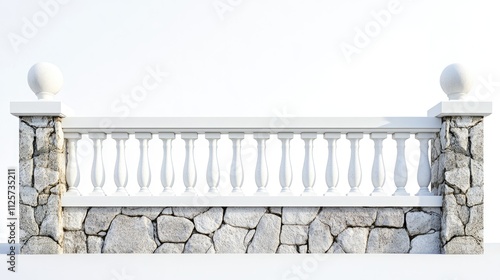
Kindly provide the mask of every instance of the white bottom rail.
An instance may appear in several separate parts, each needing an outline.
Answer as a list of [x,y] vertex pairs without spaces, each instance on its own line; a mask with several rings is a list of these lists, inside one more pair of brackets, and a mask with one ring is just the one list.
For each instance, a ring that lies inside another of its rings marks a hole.
[[63,196],[62,201],[62,207],[168,207],[172,206],[177,207],[215,207],[219,206],[226,207],[442,207],[442,196],[380,196],[375,197],[365,196],[258,196],[170,196]]

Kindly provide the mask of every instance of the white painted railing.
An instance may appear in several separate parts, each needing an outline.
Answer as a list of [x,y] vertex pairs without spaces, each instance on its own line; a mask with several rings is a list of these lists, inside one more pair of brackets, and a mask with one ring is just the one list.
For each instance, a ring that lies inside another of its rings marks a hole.
[[[429,151],[429,141],[434,138],[441,127],[441,119],[432,117],[378,118],[282,118],[277,125],[274,118],[106,118],[107,127],[102,127],[103,118],[68,117],[63,120],[63,131],[68,144],[67,173],[66,173],[69,189],[63,201],[67,205],[77,206],[90,201],[99,201],[107,205],[113,202],[98,197],[106,196],[102,189],[105,175],[110,172],[103,168],[102,143],[109,135],[116,143],[116,160],[114,172],[116,191],[109,196],[133,196],[127,201],[135,205],[138,196],[157,196],[150,191],[151,173],[148,152],[148,143],[155,135],[163,141],[162,162],[160,176],[164,191],[156,195],[162,197],[203,195],[208,197],[204,203],[213,204],[232,203],[220,193],[218,186],[220,173],[217,146],[222,134],[226,134],[232,142],[232,159],[230,167],[230,180],[232,189],[228,196],[233,200],[242,200],[234,196],[243,196],[242,184],[244,180],[251,180],[244,177],[241,150],[241,142],[246,134],[252,135],[257,144],[257,159],[255,169],[255,188],[250,191],[256,198],[246,198],[246,204],[256,205],[266,203],[285,205],[292,202],[301,205],[317,204],[336,205],[344,203],[332,196],[364,196],[359,188],[362,174],[359,152],[361,139],[367,134],[374,142],[374,156],[371,173],[373,189],[370,196],[410,196],[405,189],[408,177],[405,155],[405,142],[413,134],[420,144],[420,157],[417,174],[420,189],[415,198],[371,200],[395,205],[415,203],[430,206],[440,205],[441,197],[424,197],[433,195],[429,190],[430,176]],[[86,198],[78,191],[80,174],[77,153],[77,142],[85,133],[93,142],[93,163],[91,171],[93,190]],[[304,157],[302,175],[303,190],[300,199],[283,199],[283,196],[292,196],[290,189],[291,181],[298,176],[293,173],[290,157],[290,140],[300,137],[304,143]],[[125,145],[132,133],[139,142],[139,159],[137,171],[137,180],[140,187],[139,192],[132,194],[127,191],[128,172]],[[347,177],[351,190],[346,194],[339,192],[337,186],[340,175],[336,148],[337,142],[344,135],[350,142],[350,159]],[[394,193],[388,193],[384,188],[386,173],[383,155],[383,142],[389,135],[397,142],[396,165],[394,172],[394,183],[397,188]],[[185,153],[183,175],[184,191],[176,194],[172,187],[175,180],[172,153],[172,143],[178,134],[185,143]],[[194,149],[197,141],[202,135],[208,142],[208,161],[206,172],[206,184],[210,187],[205,194],[196,189],[198,178],[199,163],[195,162]],[[267,162],[266,142],[274,134],[281,142],[281,160],[279,174],[269,174]],[[325,174],[317,177],[313,153],[315,140],[320,133],[328,143],[328,154]],[[161,200],[176,204],[193,203],[193,198],[166,198],[153,200],[149,197],[146,204],[160,204]],[[271,194],[266,187],[270,176],[278,176],[282,190],[277,194]],[[325,193],[318,193],[314,188],[316,181],[323,177],[328,188]],[[370,200],[363,199],[351,199],[351,203],[365,203]],[[307,198],[303,196],[322,196],[331,198]],[[276,196],[281,198],[265,198],[270,196]]]

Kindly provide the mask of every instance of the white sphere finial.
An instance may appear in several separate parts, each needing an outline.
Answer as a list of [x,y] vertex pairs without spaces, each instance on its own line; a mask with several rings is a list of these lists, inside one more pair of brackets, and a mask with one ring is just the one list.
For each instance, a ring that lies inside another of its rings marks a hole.
[[33,92],[36,94],[39,100],[52,100],[55,94],[59,92],[62,87],[63,83],[63,77],[62,73],[59,68],[55,65],[50,63],[44,62],[39,62],[31,67],[28,73],[28,83]]
[[463,65],[456,63],[447,66],[442,72],[440,78],[440,84],[442,89],[448,96],[449,100],[463,100],[472,88],[474,81],[471,74]]

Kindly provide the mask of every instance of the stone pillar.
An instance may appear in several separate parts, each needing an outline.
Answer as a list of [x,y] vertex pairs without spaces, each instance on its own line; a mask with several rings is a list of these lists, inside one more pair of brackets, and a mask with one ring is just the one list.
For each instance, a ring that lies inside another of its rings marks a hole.
[[491,102],[475,102],[463,100],[464,93],[470,92],[471,84],[470,79],[461,65],[453,64],[445,68],[441,76],[441,86],[450,99],[450,101],[441,102],[429,111],[429,115],[442,118],[442,128],[437,138],[433,140],[432,151],[432,191],[443,196],[443,201],[441,227],[441,237],[442,253],[449,254],[482,254],[484,249],[483,244],[483,125],[483,117],[491,114]]
[[61,117],[20,117],[20,125],[19,129],[20,145],[19,153],[20,157],[20,195],[20,232],[21,254],[47,254],[62,253],[63,230],[62,225],[62,218],[61,197],[65,190],[65,150],[64,139],[61,127]]
[[61,198],[66,189],[65,171],[66,157],[65,143],[61,124],[62,118],[67,110],[61,102],[49,100],[58,92],[62,85],[62,75],[56,66],[46,63],[39,63],[32,67],[28,75],[28,81],[31,88],[41,101],[11,102],[11,113],[19,118],[19,192],[20,202],[19,209],[21,254],[54,254],[63,253],[63,224]]

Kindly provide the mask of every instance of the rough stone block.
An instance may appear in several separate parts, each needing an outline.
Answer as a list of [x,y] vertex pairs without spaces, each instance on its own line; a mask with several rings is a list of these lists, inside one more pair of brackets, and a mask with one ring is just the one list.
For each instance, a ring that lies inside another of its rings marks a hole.
[[318,207],[283,207],[282,214],[282,218],[283,224],[308,225],[315,219],[320,208]]
[[468,129],[466,128],[452,128],[450,129],[451,137],[451,149],[456,152],[468,155],[469,151],[468,143],[469,141],[469,136]]
[[482,119],[482,117],[464,116],[454,116],[456,117],[451,117],[451,127],[469,128],[474,126],[478,124]]
[[28,206],[20,204],[19,207],[19,215],[20,219],[19,222],[19,226],[20,242],[23,243],[31,237],[31,236],[40,234],[39,233],[39,229],[38,225],[35,220],[34,211],[34,209],[30,206]]
[[325,253],[329,249],[333,242],[333,237],[329,231],[329,225],[325,224],[318,219],[316,219],[309,225],[308,247],[310,253]]
[[184,248],[184,253],[207,253],[213,246],[211,239],[208,236],[200,234],[193,234],[189,240],[187,242]]
[[252,241],[248,247],[248,253],[275,253],[279,245],[281,225],[281,218],[273,214],[265,214],[260,220],[257,226],[255,234]]
[[157,218],[157,223],[158,237],[161,242],[183,242],[187,241],[191,234],[194,228],[194,224],[189,220],[185,218],[181,217],[176,217],[170,216],[162,215]]
[[375,222],[375,226],[397,227],[402,227],[404,224],[404,214],[403,209],[399,208],[379,208],[377,214],[376,220]]
[[20,161],[32,159],[34,153],[35,137],[35,130],[24,122],[20,121],[19,128],[19,157]]
[[461,167],[463,168],[458,168],[450,170],[445,172],[445,180],[449,185],[454,186],[461,190],[465,194],[470,187],[470,169],[467,167]]
[[43,235],[48,236],[55,240],[60,244],[62,243],[63,239],[63,231],[62,218],[60,214],[58,213],[50,213],[48,211],[44,219],[41,224],[40,229],[40,235]]
[[343,252],[348,253],[365,253],[366,249],[367,242],[369,230],[368,228],[361,228],[358,227],[354,228],[348,228],[342,232],[338,235],[336,240],[342,249]]
[[466,225],[465,230],[465,234],[473,237],[477,240],[482,242],[483,240],[483,227],[484,229],[483,222],[483,205],[478,205],[470,208],[470,215],[468,223]]
[[96,236],[88,236],[87,241],[87,253],[92,254],[100,254],[102,251],[102,249],[104,241],[102,237]]
[[118,215],[112,222],[108,232],[104,241],[103,250],[104,253],[153,253],[157,247],[153,237],[153,226],[150,220],[144,217],[130,217],[123,215]]
[[281,231],[280,239],[281,243],[285,244],[294,245],[302,245],[307,243],[308,235],[308,226],[302,225],[283,225]]
[[20,160],[19,163],[19,186],[22,187],[27,187],[32,188],[33,180],[32,182],[33,172],[33,159],[27,159],[25,160]]
[[224,218],[224,222],[235,227],[254,228],[256,227],[259,221],[266,211],[266,208],[256,207],[247,208],[245,207],[228,207],[225,212]]
[[466,195],[467,201],[467,206],[471,207],[477,205],[482,204],[484,200],[484,192],[482,187],[474,187],[469,189]]
[[411,240],[411,249],[409,253],[414,254],[441,254],[441,246],[440,235],[439,231],[434,233],[422,235],[418,235]]
[[49,237],[43,236],[32,236],[27,242],[21,249],[21,254],[59,254],[63,253],[63,249],[59,244]]
[[65,254],[70,254],[79,253],[77,254],[87,253],[87,246],[86,241],[87,237],[83,231],[68,231],[64,233],[63,250]]
[[432,230],[437,231],[441,230],[441,217],[438,215],[433,213],[429,213],[418,211],[408,212],[406,215],[406,226],[408,231],[411,236],[422,234],[425,234]]
[[216,253],[246,253],[246,246],[244,241],[247,234],[249,230],[242,228],[234,227],[225,223],[221,228],[216,231],[213,238]]
[[458,236],[450,240],[443,248],[444,254],[483,254],[483,248],[481,244],[471,236]]
[[470,129],[469,133],[470,137],[470,149],[472,158],[477,161],[482,162],[483,160],[483,149],[484,151],[483,144],[484,146],[483,122],[481,122],[476,125]]
[[70,207],[68,208],[64,208],[63,211],[63,222],[64,226],[63,226],[65,230],[79,230],[83,229],[83,223],[87,214],[87,208],[81,208],[77,207],[73,208],[74,207]]
[[456,202],[455,196],[451,194],[452,195],[445,195],[443,201],[443,215],[441,223],[442,228],[441,233],[442,242],[445,243],[452,239],[455,236],[462,236],[465,234],[464,230],[464,226],[458,214],[459,210],[459,206]]
[[56,118],[44,116],[33,116],[31,117],[21,117],[20,119],[25,122],[30,126],[35,127],[42,127],[40,128],[53,127],[54,125],[54,120],[59,121],[59,118]]
[[483,187],[484,183],[483,165],[482,164],[481,162],[475,160],[471,160],[471,183],[472,187]]
[[36,137],[35,139],[36,141],[36,152],[39,154],[43,153],[47,153],[51,151],[56,151],[56,146],[54,130],[53,128],[37,128],[35,133]]
[[213,232],[221,226],[223,218],[223,209],[220,207],[214,207],[203,213],[199,215],[194,218],[194,222],[196,230],[201,233],[208,234]]
[[366,253],[407,253],[410,248],[410,241],[406,230],[402,229],[378,228],[373,228],[370,232],[368,239],[367,248]]
[[107,231],[113,219],[121,212],[121,208],[111,207],[104,207],[102,208],[92,208],[88,211],[84,226],[86,234],[91,234],[95,235],[102,231]]
[[19,195],[20,203],[34,207],[38,205],[38,194],[37,190],[31,187],[30,186],[26,187],[21,186],[19,190]]

